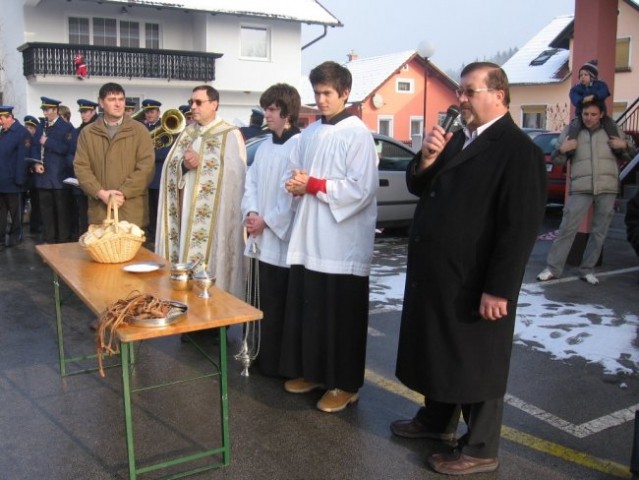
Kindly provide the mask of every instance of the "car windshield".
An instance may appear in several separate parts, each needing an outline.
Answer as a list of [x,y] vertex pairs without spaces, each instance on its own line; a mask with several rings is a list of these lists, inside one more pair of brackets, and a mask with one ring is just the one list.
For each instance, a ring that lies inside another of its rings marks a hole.
[[533,139],[533,142],[539,146],[546,155],[550,155],[556,147],[556,140],[559,134],[540,134]]
[[379,169],[387,171],[405,171],[414,154],[406,148],[402,147],[378,138],[374,140],[379,157]]

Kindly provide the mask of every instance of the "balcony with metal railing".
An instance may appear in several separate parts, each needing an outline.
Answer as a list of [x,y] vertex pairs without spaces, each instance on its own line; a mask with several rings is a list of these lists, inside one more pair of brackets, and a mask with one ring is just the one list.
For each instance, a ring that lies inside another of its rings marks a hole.
[[215,78],[215,60],[223,54],[188,51],[165,50],[119,47],[111,47],[47,43],[27,43],[17,48],[23,54],[23,68],[25,77],[30,78],[41,76],[76,76],[76,68],[74,58],[78,52],[83,56],[89,76],[111,77],[115,79],[155,79],[212,82]]

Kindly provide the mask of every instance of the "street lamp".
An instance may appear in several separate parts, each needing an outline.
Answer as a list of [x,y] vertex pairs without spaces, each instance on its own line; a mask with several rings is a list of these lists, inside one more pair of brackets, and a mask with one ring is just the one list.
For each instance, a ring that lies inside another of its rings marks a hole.
[[429,58],[433,56],[435,52],[435,48],[430,42],[426,40],[422,40],[417,47],[417,52],[420,57],[424,60],[424,77],[423,100],[423,127],[422,131],[424,131],[426,127],[426,115],[427,93],[428,68]]

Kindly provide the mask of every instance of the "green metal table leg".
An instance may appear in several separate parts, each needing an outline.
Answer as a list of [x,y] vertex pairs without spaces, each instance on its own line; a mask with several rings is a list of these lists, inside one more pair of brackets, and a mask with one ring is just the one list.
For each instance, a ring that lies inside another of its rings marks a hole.
[[124,412],[128,459],[129,479],[136,480],[136,471],[135,452],[133,426],[131,401],[130,380],[130,369],[129,342],[121,342],[121,362],[122,372],[123,394]]
[[53,274],[54,300],[56,315],[56,324],[58,340],[59,359],[60,369],[60,373],[62,377],[66,376],[66,366],[64,350],[64,342],[62,320],[60,289],[59,279],[55,271]]
[[220,327],[219,331],[220,345],[220,390],[221,398],[222,430],[223,462],[224,466],[228,466],[230,463],[230,445],[229,422],[228,396],[227,381],[227,346],[226,327]]
[[133,365],[135,364],[135,345],[132,341],[131,343],[130,354],[129,356],[130,364]]

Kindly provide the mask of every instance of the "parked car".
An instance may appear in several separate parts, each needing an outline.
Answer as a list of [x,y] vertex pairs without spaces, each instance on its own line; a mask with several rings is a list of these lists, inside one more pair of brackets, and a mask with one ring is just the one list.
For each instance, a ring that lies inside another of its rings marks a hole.
[[[372,133],[379,157],[379,188],[377,194],[377,203],[378,209],[377,224],[378,228],[407,227],[412,223],[413,214],[418,201],[417,197],[408,192],[405,177],[406,167],[415,154],[411,148],[392,138],[376,133]],[[256,150],[263,141],[268,138],[268,135],[262,135],[251,139],[246,143],[247,155],[247,162],[249,166],[253,163]]]
[[533,138],[533,142],[541,148],[545,156],[547,177],[547,203],[564,203],[566,183],[566,165],[554,165],[551,159],[552,151],[558,147],[557,142],[560,132],[548,132],[546,133],[540,133]]
[[522,130],[533,139],[538,135],[542,133],[546,133],[550,131],[540,128],[535,128],[523,127]]

